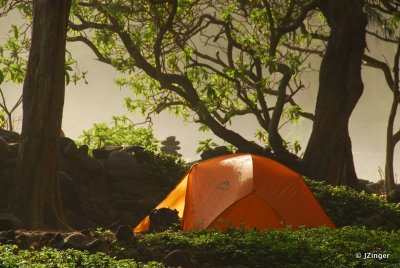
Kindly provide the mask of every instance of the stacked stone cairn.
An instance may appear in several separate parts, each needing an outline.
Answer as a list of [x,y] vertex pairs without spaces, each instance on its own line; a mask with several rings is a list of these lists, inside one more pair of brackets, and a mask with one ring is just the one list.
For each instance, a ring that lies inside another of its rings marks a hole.
[[182,149],[179,146],[180,142],[175,140],[177,138],[174,136],[169,136],[165,140],[161,142],[162,146],[160,149],[160,151],[167,154],[176,155],[180,155],[178,152],[178,150]]

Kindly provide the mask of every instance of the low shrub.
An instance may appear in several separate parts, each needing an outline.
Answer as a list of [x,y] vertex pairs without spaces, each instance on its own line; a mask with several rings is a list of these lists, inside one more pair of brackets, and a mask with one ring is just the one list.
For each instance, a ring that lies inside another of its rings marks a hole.
[[175,186],[178,182],[185,174],[190,167],[183,159],[179,156],[172,155],[159,152],[149,151],[145,151],[146,157],[141,162],[144,168],[149,172],[151,176],[161,179],[167,183],[171,186]]
[[380,227],[387,230],[398,229],[400,228],[400,204],[395,204],[387,203],[385,197],[374,194],[369,194],[364,191],[358,192],[346,186],[332,186],[325,183],[305,178],[306,182],[322,206],[335,223],[337,227],[348,226],[366,226],[370,228],[378,228]]
[[0,267],[5,268],[45,268],[72,267],[76,268],[80,267],[101,268],[115,267],[122,268],[124,267],[129,268],[141,267],[145,268],[156,267],[165,267],[160,263],[154,262],[142,263],[136,262],[133,260],[127,259],[117,260],[103,253],[90,254],[87,252],[69,249],[61,251],[45,247],[36,251],[21,250],[16,246],[0,245]]
[[[138,241],[137,248],[133,253],[135,258],[146,260],[149,251],[155,248],[164,254],[174,250],[179,249],[187,251],[193,261],[201,267],[218,267],[237,266],[241,265],[245,267],[393,267],[400,264],[400,248],[398,244],[400,237],[400,231],[389,232],[382,230],[369,230],[363,227],[345,227],[334,230],[325,228],[290,230],[268,230],[264,232],[237,230],[229,230],[224,232],[216,231],[204,231],[188,233],[178,232],[167,232],[142,236]],[[381,254],[390,254],[385,256]]]

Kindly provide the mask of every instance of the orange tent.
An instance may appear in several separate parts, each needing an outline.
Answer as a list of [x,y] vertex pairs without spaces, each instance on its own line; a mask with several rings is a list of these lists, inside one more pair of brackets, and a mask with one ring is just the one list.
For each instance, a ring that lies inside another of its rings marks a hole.
[[[301,226],[312,227],[326,226],[331,228],[335,228],[334,224],[321,207],[300,175],[283,165],[271,159],[257,155],[245,154],[230,154],[204,161],[194,165],[167,197],[159,204],[157,208],[167,207],[171,209],[176,209],[182,219],[182,230],[187,231],[208,228],[216,228],[220,229],[243,226],[260,230],[271,228],[283,228],[289,224],[294,230]],[[148,216],[134,228],[134,232],[146,232],[149,228],[149,218]]]

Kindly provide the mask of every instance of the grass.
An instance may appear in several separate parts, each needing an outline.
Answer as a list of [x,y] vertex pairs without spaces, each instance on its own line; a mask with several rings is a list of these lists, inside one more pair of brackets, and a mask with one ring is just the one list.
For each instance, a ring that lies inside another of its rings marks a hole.
[[[100,252],[92,254],[86,251],[70,250],[58,250],[45,247],[38,249],[23,250],[14,245],[0,245],[0,267],[164,267],[161,263],[169,252],[176,250],[181,250],[185,252],[195,267],[335,267],[400,267],[400,204],[388,204],[382,196],[368,194],[364,192],[357,192],[347,187],[333,187],[321,182],[305,179],[310,188],[328,214],[339,228],[335,230],[324,228],[308,229],[302,228],[296,231],[288,229],[280,230],[269,230],[262,232],[235,229],[223,231],[207,230],[195,232],[167,232],[137,236],[133,242],[128,245],[112,242],[106,253]],[[371,223],[371,217],[380,219],[378,226]]]

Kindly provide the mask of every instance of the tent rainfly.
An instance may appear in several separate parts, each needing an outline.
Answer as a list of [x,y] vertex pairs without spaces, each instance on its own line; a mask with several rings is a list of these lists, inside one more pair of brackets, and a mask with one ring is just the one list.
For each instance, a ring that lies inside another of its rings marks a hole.
[[[182,230],[189,231],[207,228],[222,229],[239,227],[243,226],[249,229],[264,230],[270,228],[284,228],[289,225],[294,230],[302,226],[310,228],[324,226],[334,229],[335,225],[322,208],[300,175],[278,162],[262,156],[249,154],[230,154],[211,159],[195,164],[164,200],[158,205],[157,209],[165,207],[177,210],[182,221]],[[149,231],[149,215],[133,229],[137,233]]]

